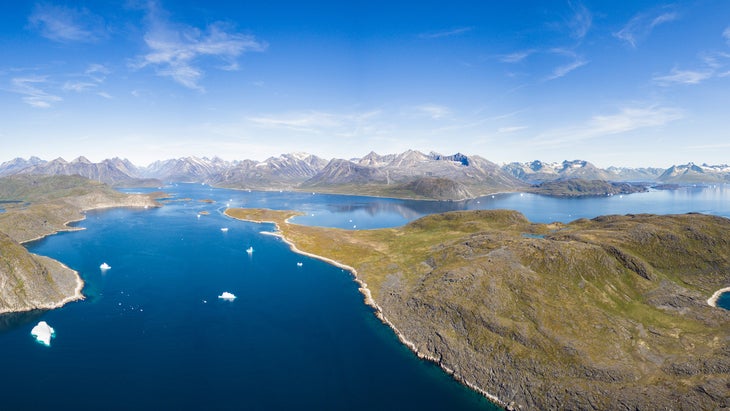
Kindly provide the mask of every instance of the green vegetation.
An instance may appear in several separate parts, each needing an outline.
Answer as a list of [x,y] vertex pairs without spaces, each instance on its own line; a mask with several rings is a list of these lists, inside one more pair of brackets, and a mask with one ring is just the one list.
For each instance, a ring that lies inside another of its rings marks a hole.
[[660,409],[664,408],[709,409],[730,405],[728,397],[730,378],[730,312],[707,306],[706,299],[716,290],[730,284],[730,219],[695,214],[671,216],[638,215],[602,217],[565,224],[532,224],[514,210],[455,212],[424,217],[401,228],[353,231],[300,226],[284,222],[295,213],[257,210],[227,210],[228,216],[256,221],[275,221],[284,236],[301,250],[333,259],[355,268],[359,278],[367,284],[377,304],[394,327],[423,354],[435,359],[459,377],[499,397],[503,401],[532,409]]
[[157,197],[159,193],[142,196],[123,194],[103,184],[77,176],[55,176],[21,175],[0,179],[0,201],[18,201],[5,206],[6,212],[0,214],[0,231],[5,233],[15,240],[22,243],[61,231],[73,230],[66,223],[83,219],[83,211],[98,208],[125,206],[140,207],[157,205],[153,199]]
[[524,191],[533,193],[558,197],[575,197],[602,196],[622,194],[628,194],[648,191],[644,185],[637,185],[626,183],[619,183],[600,180],[569,179],[563,180],[547,181],[535,186],[529,188]]

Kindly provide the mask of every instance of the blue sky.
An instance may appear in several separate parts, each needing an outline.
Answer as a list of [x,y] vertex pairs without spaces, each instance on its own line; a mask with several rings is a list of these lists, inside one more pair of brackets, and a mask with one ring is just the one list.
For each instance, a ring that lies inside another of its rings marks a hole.
[[36,155],[46,159],[86,156],[94,162],[119,155],[143,166],[155,160],[191,155],[240,159],[261,159],[286,152],[305,151],[325,157],[356,158],[373,150],[382,154],[413,150],[476,154],[496,162],[584,159],[601,166],[666,166],[689,162],[716,164],[730,163],[730,4],[725,0],[665,2],[647,1],[440,1],[266,2],[98,0],[94,1],[4,1],[0,13],[0,161]]

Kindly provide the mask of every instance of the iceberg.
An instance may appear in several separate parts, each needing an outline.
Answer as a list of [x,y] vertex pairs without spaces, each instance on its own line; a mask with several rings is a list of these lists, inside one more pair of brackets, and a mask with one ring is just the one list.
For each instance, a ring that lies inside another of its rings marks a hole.
[[297,262],[297,266],[300,267],[304,266],[303,265],[303,263],[301,262]]
[[229,292],[224,292],[217,298],[222,299],[229,301],[232,301],[236,299],[237,297],[233,294]]
[[112,267],[105,262],[101,264],[99,268],[102,270],[108,270]]
[[52,337],[55,337],[55,332],[53,328],[48,325],[45,321],[41,321],[31,330],[31,334],[35,337],[38,342],[42,343],[47,346],[50,346],[50,341]]
[[253,251],[253,247],[249,247],[246,251],[248,254],[252,254],[254,250]]
[[227,232],[228,230],[228,228],[226,227],[224,227],[222,228],[221,229],[222,232]]

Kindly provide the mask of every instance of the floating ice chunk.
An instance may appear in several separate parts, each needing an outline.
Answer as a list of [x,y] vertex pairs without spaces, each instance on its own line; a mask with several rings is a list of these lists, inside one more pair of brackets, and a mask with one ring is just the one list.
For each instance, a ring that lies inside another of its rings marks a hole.
[[47,346],[50,346],[50,341],[52,337],[55,337],[55,330],[51,327],[44,321],[40,321],[31,331],[31,335],[35,337],[38,342],[42,343]]
[[112,267],[105,262],[101,264],[99,268],[103,271],[109,270]]
[[301,262],[297,262],[297,266],[300,267],[304,266],[303,265],[303,263]]
[[237,297],[233,294],[229,292],[224,292],[217,298],[222,299],[229,301],[232,301],[236,299]]
[[222,232],[227,232],[228,230],[228,228],[226,227],[224,227],[222,228],[221,229]]
[[248,254],[252,254],[254,250],[253,247],[249,247],[246,251]]

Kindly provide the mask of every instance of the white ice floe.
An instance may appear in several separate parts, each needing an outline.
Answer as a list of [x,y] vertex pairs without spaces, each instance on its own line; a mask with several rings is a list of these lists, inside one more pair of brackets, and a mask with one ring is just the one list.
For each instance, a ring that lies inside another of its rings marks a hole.
[[254,250],[253,247],[249,247],[246,251],[248,254],[252,254]]
[[99,268],[104,271],[107,270],[108,270],[112,267],[105,262],[101,264]]
[[229,292],[224,292],[217,298],[222,299],[229,301],[232,301],[236,299],[237,297],[233,294]]
[[301,262],[297,262],[297,266],[300,267],[304,266],[303,265],[303,263]]
[[38,342],[42,343],[47,346],[50,346],[51,337],[55,337],[55,332],[53,328],[48,325],[45,321],[41,321],[31,330],[31,334],[35,337]]
[[224,227],[222,228],[221,229],[222,232],[227,232],[228,230],[228,228],[226,227]]

